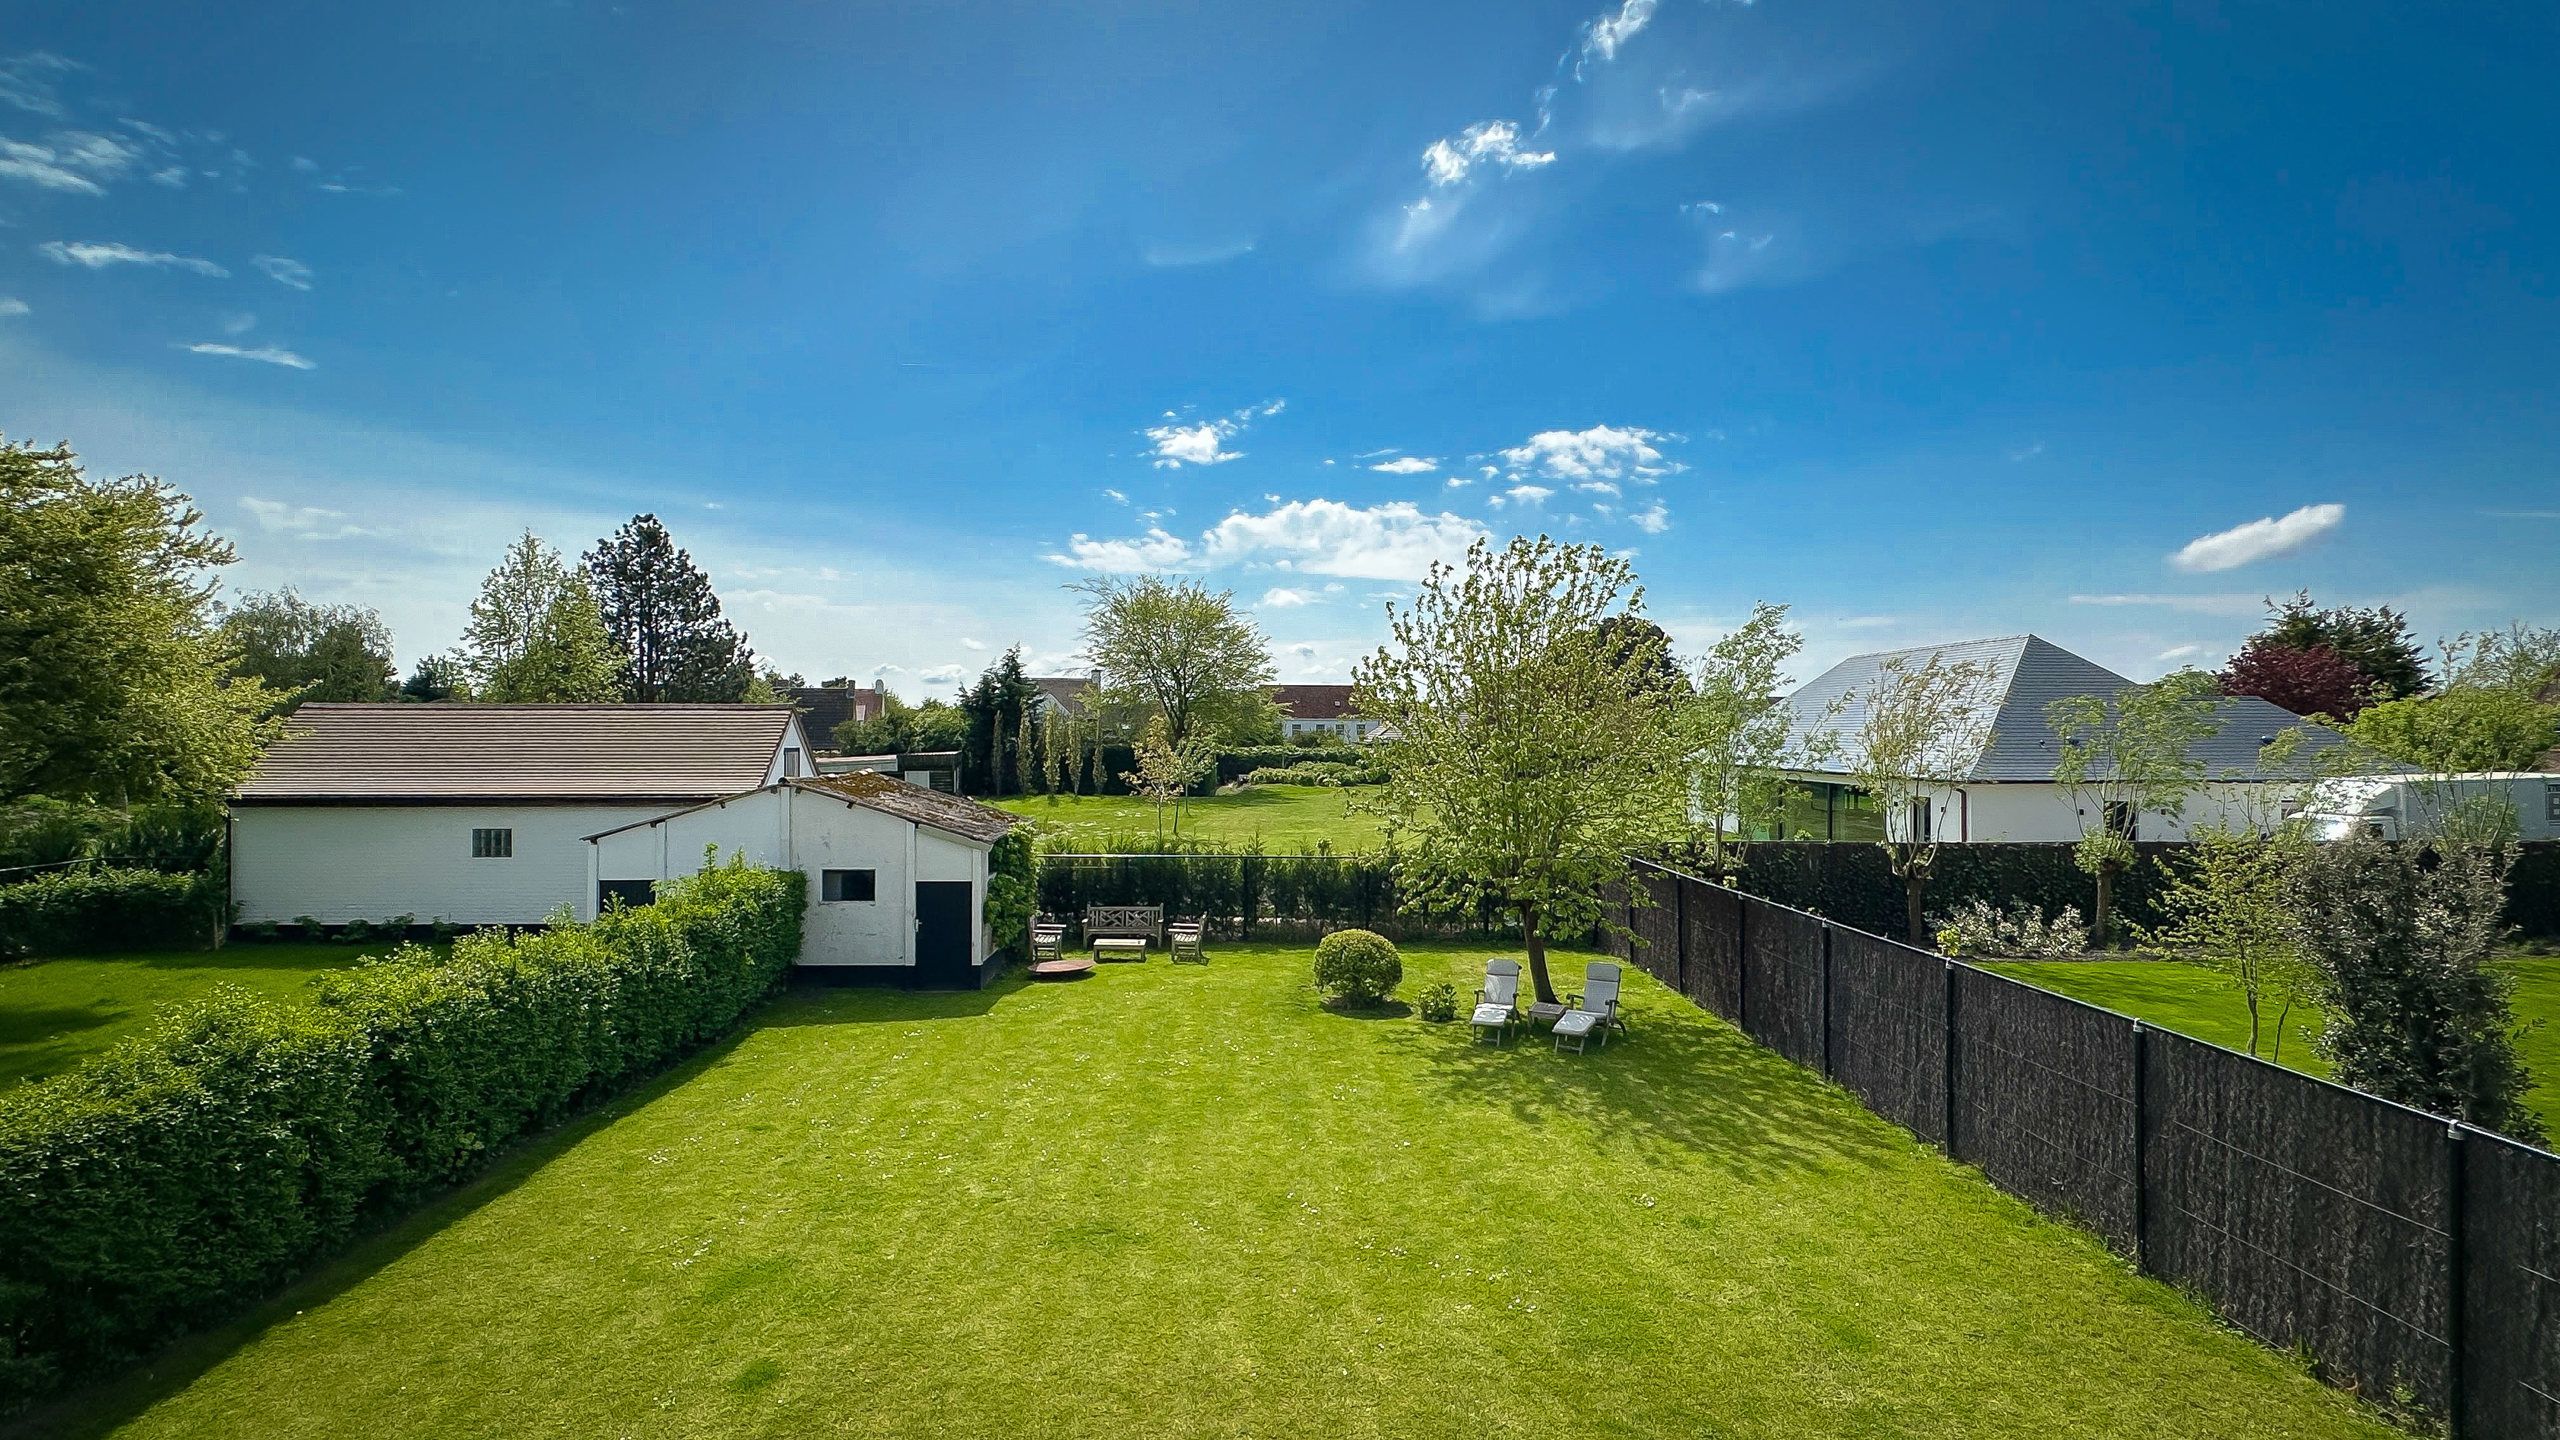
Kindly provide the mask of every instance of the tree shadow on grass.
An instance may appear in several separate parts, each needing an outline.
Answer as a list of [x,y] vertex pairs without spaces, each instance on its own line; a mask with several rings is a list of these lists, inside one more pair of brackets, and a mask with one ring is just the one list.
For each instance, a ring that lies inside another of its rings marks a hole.
[[1645,1164],[1682,1166],[1700,1159],[1747,1180],[1854,1165],[1879,1168],[1905,1162],[1915,1141],[1861,1108],[1852,1096],[1768,1050],[1714,1017],[1677,1003],[1641,1005],[1630,1012],[1631,1032],[1577,1054],[1556,1052],[1546,1033],[1538,1030],[1501,1048],[1486,1046],[1457,1025],[1414,1027],[1387,1035],[1387,1043],[1406,1052],[1454,1104],[1502,1104],[1518,1123],[1535,1128],[1565,1118],[1633,1147]]
[[[274,1294],[221,1323],[183,1337],[133,1365],[66,1394],[18,1420],[10,1433],[36,1440],[88,1440],[115,1432],[160,1402],[189,1388],[208,1372],[282,1322],[326,1304],[375,1276],[439,1233],[504,1197],[568,1150],[686,1084],[721,1061],[761,1026],[762,1016],[752,1016],[736,1033],[624,1092],[511,1147],[480,1174],[358,1234]],[[362,1425],[350,1417],[350,1434]]]

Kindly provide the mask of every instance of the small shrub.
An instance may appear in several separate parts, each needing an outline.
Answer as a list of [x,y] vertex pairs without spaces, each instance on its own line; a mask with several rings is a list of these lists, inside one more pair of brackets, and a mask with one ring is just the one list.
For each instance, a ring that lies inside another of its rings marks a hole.
[[1978,898],[1946,914],[1933,917],[1931,923],[1942,951],[1951,956],[1976,955],[1993,958],[2049,959],[2065,958],[2085,952],[2089,937],[2077,907],[2066,905],[2050,919],[2037,906],[2022,904],[2003,911]]
[[1432,1023],[1443,1023],[1453,1020],[1456,1014],[1457,1002],[1455,987],[1447,981],[1432,983],[1420,992],[1417,1005],[1419,1017],[1424,1021]]
[[1258,767],[1243,774],[1228,788],[1229,792],[1264,785],[1289,785],[1335,787],[1383,783],[1386,773],[1375,765],[1330,761],[1304,761],[1286,765]]
[[1315,983],[1328,999],[1348,1005],[1375,1005],[1384,1001],[1402,979],[1401,961],[1393,943],[1372,931],[1348,928],[1325,935],[1318,943],[1315,964]]
[[333,936],[338,944],[357,945],[369,942],[375,936],[372,922],[359,918],[348,921]]

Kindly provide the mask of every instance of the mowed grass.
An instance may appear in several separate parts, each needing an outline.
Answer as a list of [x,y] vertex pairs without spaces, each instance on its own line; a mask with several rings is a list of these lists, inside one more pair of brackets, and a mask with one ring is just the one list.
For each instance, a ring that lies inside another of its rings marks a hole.
[[[1323,844],[1338,854],[1378,849],[1385,829],[1377,816],[1350,811],[1349,798],[1361,793],[1358,787],[1260,786],[1230,794],[1206,796],[1184,802],[1179,835],[1230,847],[1257,841],[1271,853],[1313,853]],[[1125,796],[1029,796],[991,802],[1056,829],[1045,848],[1074,849],[1157,833],[1157,809],[1146,800]]]
[[312,978],[326,971],[351,966],[367,955],[388,953],[390,944],[360,946],[302,943],[239,944],[208,952],[149,952],[47,959],[0,969],[0,1085],[61,1073],[148,1027],[154,1015],[168,1006],[205,997],[217,986],[230,985],[268,998],[289,999],[307,995]]
[[[1463,1025],[1325,1011],[1307,988],[1305,950],[1213,946],[1208,966],[1115,965],[1086,980],[953,996],[829,989],[791,994],[747,1036],[543,1143],[222,1333],[186,1347],[46,1423],[47,1433],[147,1436],[1127,1436],[2382,1437],[2396,1432],[2071,1229],[2049,1222],[1646,979],[1631,978],[1632,1038],[1574,1057],[1538,1041],[1480,1049]],[[1482,950],[1408,948],[1406,992],[1439,977],[1471,990]]]
[[[2248,1016],[2239,991],[2218,973],[2201,966],[2175,961],[1994,962],[1985,968],[2200,1039],[2245,1052],[2248,1047]],[[2555,1134],[2560,1134],[2560,956],[2515,955],[2496,963],[2512,981],[2511,1004],[2515,1017],[2527,1027],[2518,1047],[2534,1082],[2528,1101]],[[2285,1030],[2281,1054],[2274,1053],[2274,1005],[2264,1005],[2259,1055],[2300,1071],[2327,1079],[2331,1069],[2311,1048],[2321,1017],[2298,1006]]]

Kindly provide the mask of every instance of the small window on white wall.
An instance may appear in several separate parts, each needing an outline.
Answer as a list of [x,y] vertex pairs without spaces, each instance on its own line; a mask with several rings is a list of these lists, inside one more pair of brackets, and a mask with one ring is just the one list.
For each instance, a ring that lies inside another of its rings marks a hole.
[[474,828],[471,832],[471,854],[473,858],[512,858],[512,828]]
[[857,869],[837,870],[822,870],[821,897],[826,902],[870,902],[876,900],[876,872],[871,869]]

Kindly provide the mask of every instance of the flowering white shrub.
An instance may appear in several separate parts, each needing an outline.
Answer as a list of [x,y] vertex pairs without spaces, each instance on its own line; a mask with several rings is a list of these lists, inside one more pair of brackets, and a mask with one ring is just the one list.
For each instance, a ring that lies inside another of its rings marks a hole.
[[2085,952],[2088,947],[2088,930],[2076,906],[2066,906],[2049,920],[2040,907],[2023,904],[2004,911],[1978,898],[1950,912],[1933,916],[1930,923],[1942,952],[1952,956],[2039,959],[2068,958]]

